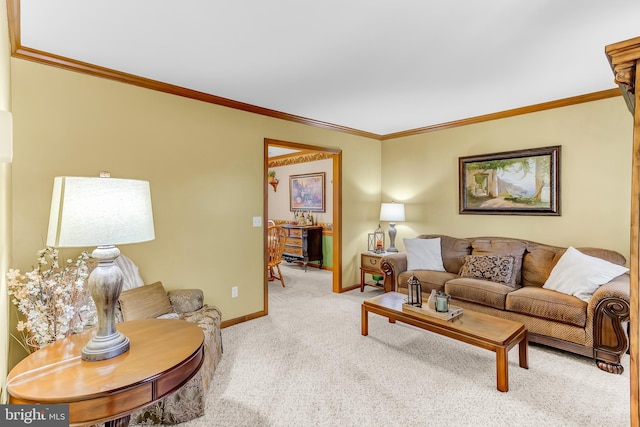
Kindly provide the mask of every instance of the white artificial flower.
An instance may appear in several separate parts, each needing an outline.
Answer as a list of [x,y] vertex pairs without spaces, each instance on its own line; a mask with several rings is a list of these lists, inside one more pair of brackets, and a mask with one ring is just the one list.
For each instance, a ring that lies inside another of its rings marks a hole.
[[26,348],[43,346],[74,333],[81,332],[86,326],[95,324],[97,313],[86,284],[88,269],[86,262],[90,255],[83,251],[75,260],[67,259],[63,269],[59,264],[59,250],[48,247],[38,251],[38,265],[32,270],[23,274],[17,269],[9,269],[6,275],[8,292],[13,297],[11,301],[25,318],[17,323],[16,329],[23,334],[21,343]]

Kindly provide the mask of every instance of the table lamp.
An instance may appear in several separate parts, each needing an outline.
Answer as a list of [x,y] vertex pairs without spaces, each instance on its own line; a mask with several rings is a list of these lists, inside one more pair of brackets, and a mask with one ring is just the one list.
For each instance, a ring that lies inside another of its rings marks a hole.
[[399,252],[395,246],[395,239],[396,235],[395,222],[398,221],[405,221],[405,215],[404,204],[400,203],[382,203],[380,213],[380,221],[389,221],[389,229],[390,245],[386,252]]
[[92,257],[100,263],[89,276],[88,285],[97,309],[98,323],[96,333],[82,350],[82,359],[88,361],[98,361],[112,358],[129,350],[129,339],[116,329],[115,308],[123,285],[123,273],[114,261],[121,254],[115,244],[127,244],[147,241],[155,239],[149,182],[145,181],[110,178],[107,172],[98,177],[55,177],[54,182],[47,240],[47,246],[58,247],[97,247],[92,253]]

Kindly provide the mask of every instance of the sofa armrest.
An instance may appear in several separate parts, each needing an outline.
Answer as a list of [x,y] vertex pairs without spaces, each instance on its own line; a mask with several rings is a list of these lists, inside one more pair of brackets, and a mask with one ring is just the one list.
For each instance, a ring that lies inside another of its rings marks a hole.
[[407,256],[405,252],[400,253],[394,253],[383,256],[381,263],[381,268],[385,274],[384,287],[385,292],[397,291],[397,281],[399,274],[407,270]]
[[203,383],[205,390],[208,390],[210,384],[213,380],[213,375],[221,359],[223,349],[222,345],[221,324],[222,315],[220,309],[213,305],[205,304],[199,309],[194,311],[181,314],[181,319],[189,322],[198,326],[203,330],[205,337],[204,344],[205,356],[201,370]]
[[624,306],[625,302],[628,305],[630,301],[630,279],[629,274],[624,274],[615,278],[609,282],[599,287],[594,293],[588,302],[587,311],[587,320],[594,317],[599,305],[601,305],[603,301],[608,300],[614,301],[619,300]]
[[204,301],[203,291],[199,289],[180,289],[176,290],[171,290],[167,292],[171,304],[176,313],[185,313],[194,312],[201,309],[203,307]]
[[630,311],[630,278],[628,274],[623,274],[597,289],[589,301],[587,308],[587,339],[592,338],[594,355],[599,368],[612,373],[622,373],[623,368],[620,363],[620,357],[627,350],[629,341],[623,323],[629,321]]

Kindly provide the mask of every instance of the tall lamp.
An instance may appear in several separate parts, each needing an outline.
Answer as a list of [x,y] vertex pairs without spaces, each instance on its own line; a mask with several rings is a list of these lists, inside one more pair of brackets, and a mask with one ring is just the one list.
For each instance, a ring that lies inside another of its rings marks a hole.
[[388,233],[390,238],[390,245],[386,252],[398,252],[398,250],[395,246],[395,239],[396,235],[395,222],[398,221],[405,221],[405,213],[404,204],[400,203],[382,203],[380,213],[380,221],[389,221],[389,229]]
[[58,247],[80,247],[97,246],[91,256],[100,263],[89,276],[88,285],[97,309],[98,324],[96,333],[82,350],[82,359],[88,361],[98,361],[112,358],[129,350],[129,339],[116,329],[115,314],[115,307],[122,289],[123,273],[114,261],[121,254],[115,244],[127,244],[147,241],[155,239],[149,182],[145,181],[110,178],[108,174],[101,174],[101,177],[55,177],[54,182],[47,240],[47,246]]

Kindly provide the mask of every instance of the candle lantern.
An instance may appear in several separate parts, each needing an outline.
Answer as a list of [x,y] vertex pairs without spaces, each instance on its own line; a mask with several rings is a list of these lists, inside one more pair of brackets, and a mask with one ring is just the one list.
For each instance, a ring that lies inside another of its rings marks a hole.
[[437,312],[447,312],[449,311],[449,307],[450,295],[445,293],[446,292],[438,291],[435,296],[436,302],[435,306]]
[[421,307],[422,305],[422,297],[421,284],[418,278],[414,275],[408,280],[408,293],[407,304],[414,306]]
[[373,252],[375,252],[376,244],[375,237],[375,233],[368,233],[368,251]]
[[384,252],[385,236],[384,230],[382,229],[380,225],[379,225],[377,230],[373,233],[374,241],[375,245],[374,250],[375,253],[382,253]]

